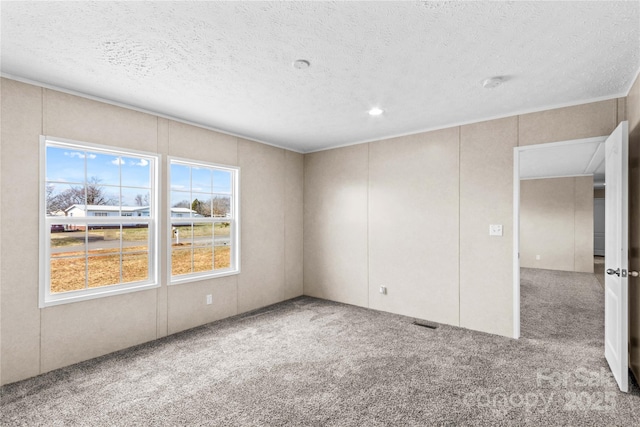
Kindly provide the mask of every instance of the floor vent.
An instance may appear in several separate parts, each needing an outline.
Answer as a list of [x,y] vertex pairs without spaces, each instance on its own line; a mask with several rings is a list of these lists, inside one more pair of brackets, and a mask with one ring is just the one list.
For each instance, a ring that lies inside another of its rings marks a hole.
[[438,325],[436,324],[424,321],[420,321],[416,320],[411,324],[415,325],[431,329],[437,329],[438,327]]

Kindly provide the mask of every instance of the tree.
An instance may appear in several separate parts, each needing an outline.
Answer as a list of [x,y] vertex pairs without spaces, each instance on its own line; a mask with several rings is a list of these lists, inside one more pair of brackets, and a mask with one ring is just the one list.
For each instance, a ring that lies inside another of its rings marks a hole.
[[87,182],[86,186],[71,186],[65,190],[55,195],[55,186],[50,184],[46,186],[46,195],[47,209],[48,213],[53,213],[59,211],[63,211],[75,204],[82,205],[115,205],[117,202],[117,197],[107,194],[102,185],[100,184],[101,180],[96,177],[91,177]]
[[171,207],[178,208],[190,208],[191,205],[188,200],[183,200],[181,201],[176,203]]
[[213,217],[225,217],[230,211],[230,198],[222,196],[223,197],[217,196],[212,199],[213,205]]
[[143,196],[144,195],[140,194],[136,195],[135,200],[136,205],[139,206],[149,206],[149,195],[148,193]]
[[205,217],[210,217],[211,215],[210,200],[203,202],[195,198],[191,205],[191,209],[196,212],[196,213]]
[[[87,205],[115,205],[117,201],[115,197],[107,194],[104,189],[100,184],[101,180],[96,177],[92,177],[87,181],[86,190],[86,201]],[[82,191],[82,187],[78,187],[79,190]]]

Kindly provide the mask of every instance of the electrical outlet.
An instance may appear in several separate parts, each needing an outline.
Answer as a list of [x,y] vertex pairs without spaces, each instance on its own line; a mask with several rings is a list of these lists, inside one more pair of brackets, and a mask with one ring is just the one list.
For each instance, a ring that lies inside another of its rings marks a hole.
[[208,305],[212,304],[213,300],[211,293],[210,295],[209,293],[206,297],[206,304]]
[[380,286],[380,288],[379,292],[384,295],[388,294],[387,293],[387,288],[384,286]]
[[540,260],[541,258],[541,256],[539,255],[537,255],[535,256],[536,260]]
[[491,224],[489,227],[489,235],[492,236],[502,236],[503,234],[503,228],[501,224]]

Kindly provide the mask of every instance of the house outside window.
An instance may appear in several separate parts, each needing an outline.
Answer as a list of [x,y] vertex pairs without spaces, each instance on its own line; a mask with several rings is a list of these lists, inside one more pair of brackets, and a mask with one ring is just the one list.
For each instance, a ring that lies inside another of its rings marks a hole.
[[[158,286],[158,236],[157,199],[159,155],[120,149],[44,136],[41,139],[41,166],[43,179],[41,183],[41,255],[40,307],[53,305],[150,288]],[[133,216],[133,212],[140,212],[142,216]]]
[[170,158],[170,192],[169,196],[170,236],[170,270],[171,284],[239,273],[239,168],[174,158]]

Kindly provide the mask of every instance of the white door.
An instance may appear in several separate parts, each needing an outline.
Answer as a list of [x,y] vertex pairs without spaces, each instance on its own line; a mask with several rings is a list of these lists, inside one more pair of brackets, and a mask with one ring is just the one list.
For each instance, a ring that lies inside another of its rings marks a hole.
[[606,140],[606,166],[605,175],[606,187],[605,268],[607,273],[605,277],[605,356],[621,391],[628,392],[628,239],[628,122],[623,121]]

